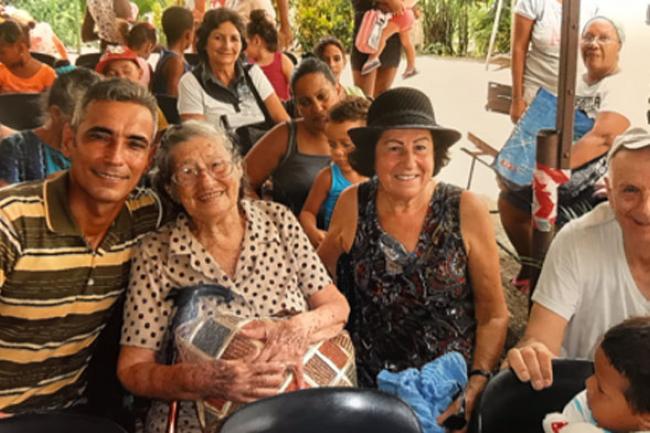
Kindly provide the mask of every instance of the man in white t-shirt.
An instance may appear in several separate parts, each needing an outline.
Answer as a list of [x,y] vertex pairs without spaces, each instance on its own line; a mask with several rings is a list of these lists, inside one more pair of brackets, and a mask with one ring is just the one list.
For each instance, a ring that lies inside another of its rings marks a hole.
[[510,366],[522,382],[530,380],[534,390],[552,385],[551,359],[556,356],[592,359],[599,339],[607,329],[632,316],[650,315],[650,175],[650,135],[645,129],[633,128],[616,138],[608,156],[609,170],[607,181],[608,203],[604,203],[582,217],[569,223],[560,231],[549,249],[535,293],[529,321],[523,337],[516,347],[509,351],[505,365]]

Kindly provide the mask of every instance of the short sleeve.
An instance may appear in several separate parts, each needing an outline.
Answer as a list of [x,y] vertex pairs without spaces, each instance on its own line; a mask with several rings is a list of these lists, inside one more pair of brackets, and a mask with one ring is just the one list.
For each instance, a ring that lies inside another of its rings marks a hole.
[[20,182],[22,178],[20,171],[20,162],[23,158],[20,150],[22,146],[22,135],[20,132],[9,136],[0,142],[0,170],[0,179],[10,184]]
[[140,245],[135,249],[133,261],[131,266],[130,279],[124,311],[124,319],[121,340],[121,345],[139,347],[159,351],[169,324],[172,307],[172,302],[164,300],[164,294],[168,284],[163,276],[161,259],[158,255],[160,250],[160,245],[157,233],[146,237]]
[[536,20],[540,18],[543,10],[543,0],[519,0],[515,8],[515,13],[525,17],[531,20]]
[[186,72],[181,78],[179,83],[178,102],[178,108],[179,114],[196,114],[205,115],[205,109],[202,95],[203,91],[199,83],[196,78],[191,72]]
[[283,206],[278,206],[281,210],[281,219],[282,235],[284,242],[290,245],[290,250],[294,258],[299,288],[307,299],[313,294],[333,283],[327,271],[295,216],[292,212]]
[[51,87],[56,79],[56,74],[55,70],[51,67],[47,65],[43,64],[42,66],[41,81],[43,88],[47,88]]
[[645,119],[647,109],[646,106],[647,102],[645,92],[640,92],[638,86],[638,81],[628,76],[624,71],[612,76],[604,79],[609,81],[603,84],[606,86],[598,112],[612,112],[620,114],[627,118],[632,126],[642,126],[646,124]]
[[[0,209],[0,294],[8,276],[10,275],[17,260],[20,254],[20,240],[12,222],[3,209]],[[4,197],[0,197],[0,200]]]
[[250,77],[253,84],[257,90],[262,100],[265,101],[270,96],[274,93],[274,89],[266,76],[258,65],[254,65],[250,68],[249,73]]
[[582,287],[579,276],[579,265],[575,252],[575,246],[577,239],[574,239],[571,223],[561,230],[551,244],[546,256],[537,285],[532,298],[533,301],[559,315],[569,321],[576,311],[578,303],[582,295]]

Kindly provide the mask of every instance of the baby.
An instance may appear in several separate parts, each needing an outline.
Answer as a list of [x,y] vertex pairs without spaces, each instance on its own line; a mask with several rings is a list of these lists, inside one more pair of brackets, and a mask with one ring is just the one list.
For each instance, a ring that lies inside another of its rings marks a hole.
[[548,414],[544,421],[544,429],[546,433],[585,433],[589,432],[650,433],[650,317],[638,317],[629,319],[610,329],[605,335],[595,354],[595,373],[586,380],[586,389],[577,395],[564,409],[563,414]]

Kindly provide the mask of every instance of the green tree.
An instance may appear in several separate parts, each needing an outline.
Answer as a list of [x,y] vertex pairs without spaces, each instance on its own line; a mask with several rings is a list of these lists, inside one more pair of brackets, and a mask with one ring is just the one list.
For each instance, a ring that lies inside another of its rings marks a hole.
[[296,0],[295,5],[294,3],[297,28],[294,34],[304,52],[311,51],[314,46],[321,37],[329,35],[335,36],[341,40],[344,46],[351,47],[352,42],[353,22],[353,10],[350,0]]

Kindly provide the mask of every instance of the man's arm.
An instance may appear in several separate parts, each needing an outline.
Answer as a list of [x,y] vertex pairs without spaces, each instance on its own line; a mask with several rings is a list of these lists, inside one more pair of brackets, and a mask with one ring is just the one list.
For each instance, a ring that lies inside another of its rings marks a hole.
[[521,381],[530,381],[533,388],[539,390],[552,385],[553,377],[551,360],[559,355],[568,321],[558,314],[535,302],[532,308],[528,323],[523,337],[515,347],[509,350],[502,368],[510,367]]

